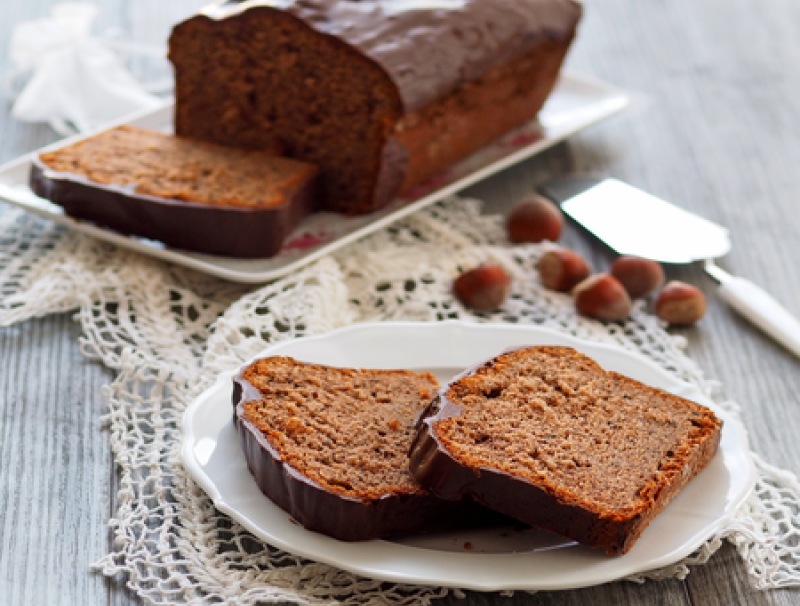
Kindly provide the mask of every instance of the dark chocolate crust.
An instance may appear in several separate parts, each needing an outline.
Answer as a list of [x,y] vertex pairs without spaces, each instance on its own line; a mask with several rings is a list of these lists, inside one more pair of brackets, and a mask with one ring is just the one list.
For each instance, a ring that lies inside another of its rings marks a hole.
[[307,181],[286,198],[291,201],[281,206],[262,209],[231,207],[217,207],[178,200],[134,194],[130,189],[93,183],[79,176],[53,171],[34,157],[30,175],[30,186],[35,194],[63,207],[67,216],[88,221],[124,234],[154,239],[174,248],[209,254],[245,258],[260,258],[273,256],[279,252],[285,238],[303,218],[316,209],[316,180]]
[[[708,464],[716,453],[721,435],[719,431],[707,436],[694,450],[679,473],[673,474],[661,488],[651,508],[639,511],[632,515],[607,514],[601,515],[579,504],[570,503],[522,478],[495,469],[467,467],[453,458],[437,439],[434,426],[437,420],[460,415],[461,407],[445,398],[449,385],[443,387],[418,422],[417,433],[410,449],[410,471],[417,481],[439,497],[446,499],[459,499],[468,496],[488,507],[525,523],[565,536],[587,546],[604,549],[610,555],[627,553],[650,523],[694,476]],[[482,365],[478,365],[455,379],[473,373]]]
[[427,532],[437,532],[457,528],[508,523],[508,519],[480,506],[468,498],[455,502],[440,499],[428,493],[396,495],[390,494],[378,500],[367,502],[336,494],[323,488],[282,461],[280,455],[261,432],[243,417],[243,403],[262,397],[256,388],[239,375],[234,380],[233,396],[234,420],[248,467],[261,491],[305,528],[344,541],[357,541]]
[[256,7],[271,7],[286,11],[320,33],[340,39],[379,65],[395,83],[406,111],[418,109],[448,94],[460,85],[473,80],[495,67],[525,54],[543,41],[571,39],[582,12],[581,6],[572,0],[364,0],[357,1],[329,0],[228,0],[214,3],[202,10],[202,14],[212,19],[225,19]]

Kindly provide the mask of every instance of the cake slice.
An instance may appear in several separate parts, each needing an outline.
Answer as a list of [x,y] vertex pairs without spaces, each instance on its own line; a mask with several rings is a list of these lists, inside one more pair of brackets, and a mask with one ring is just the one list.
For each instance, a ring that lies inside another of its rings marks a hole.
[[271,357],[258,360],[243,369],[234,380],[234,416],[247,464],[262,492],[304,527],[341,540],[352,541],[440,530],[492,520],[493,514],[468,499],[458,502],[441,501],[419,486],[409,474],[407,453],[415,432],[415,422],[439,387],[434,375],[400,370],[359,370],[302,363],[286,357]]
[[315,208],[318,169],[310,164],[277,156],[278,147],[257,151],[227,148],[130,126],[121,126],[56,150],[40,154],[34,161],[31,174],[31,187],[35,193],[63,207],[69,216],[87,220],[123,233],[158,240],[170,246],[198,252],[240,257],[270,257],[278,252],[284,239],[300,220]]
[[419,483],[441,497],[454,500],[468,494],[489,507],[524,522],[613,554],[627,553],[647,526],[688,482],[709,463],[717,450],[722,423],[708,408],[602,368],[590,358],[570,348],[545,346],[519,349],[501,355],[460,376],[441,390],[422,420],[410,452],[410,470]]

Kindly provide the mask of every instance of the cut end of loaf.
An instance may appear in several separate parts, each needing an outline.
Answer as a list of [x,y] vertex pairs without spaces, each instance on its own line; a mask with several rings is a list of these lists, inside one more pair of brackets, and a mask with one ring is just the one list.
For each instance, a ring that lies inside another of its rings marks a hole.
[[402,182],[402,169],[392,176],[382,165],[384,154],[391,155],[389,136],[401,110],[396,88],[378,66],[332,36],[321,36],[291,14],[263,5],[226,19],[216,20],[200,15],[175,27],[170,42],[170,57],[176,70],[176,134],[226,146],[260,149],[279,141],[286,145],[287,155],[321,167],[321,196],[325,209],[350,214],[368,213],[391,200]]

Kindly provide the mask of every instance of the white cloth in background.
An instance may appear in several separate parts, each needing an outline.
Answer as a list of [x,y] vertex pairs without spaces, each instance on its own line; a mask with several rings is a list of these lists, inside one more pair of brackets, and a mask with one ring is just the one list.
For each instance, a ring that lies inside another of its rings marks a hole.
[[[12,32],[9,53],[13,66],[5,78],[7,94],[15,99],[11,115],[19,120],[31,122],[47,122],[58,132],[64,135],[87,131],[136,111],[158,106],[162,101],[143,87],[126,68],[120,56],[111,48],[114,44],[110,37],[106,40],[91,35],[91,28],[97,13],[97,6],[89,3],[62,3],[53,7],[49,18],[19,23]],[[152,52],[151,49],[124,45],[129,52]],[[156,48],[155,52],[163,54],[163,49]]]

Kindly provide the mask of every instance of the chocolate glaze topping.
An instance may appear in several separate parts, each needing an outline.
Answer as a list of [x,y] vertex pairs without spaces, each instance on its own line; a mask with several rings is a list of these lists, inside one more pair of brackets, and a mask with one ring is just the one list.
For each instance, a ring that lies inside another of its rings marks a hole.
[[524,54],[544,39],[560,40],[571,35],[582,11],[580,5],[571,0],[248,0],[243,2],[224,0],[205,8],[202,13],[211,19],[221,19],[240,14],[254,7],[270,7],[286,11],[321,33],[339,38],[379,64],[395,83],[407,111],[417,109],[450,92],[462,83],[473,80],[494,67]]

